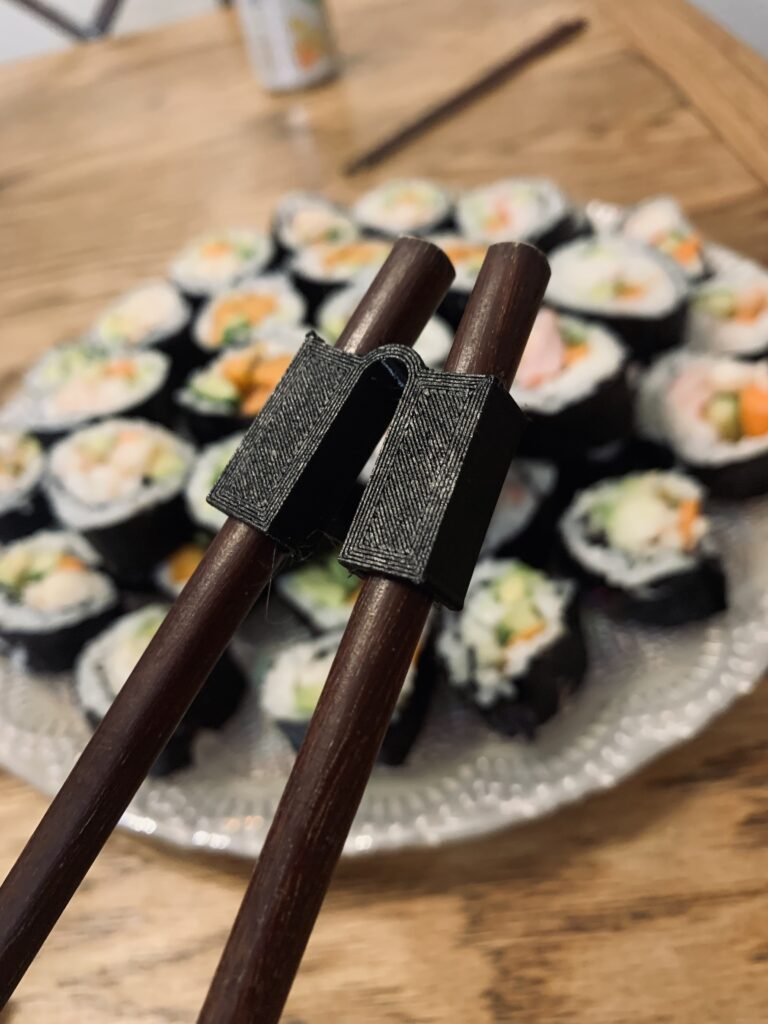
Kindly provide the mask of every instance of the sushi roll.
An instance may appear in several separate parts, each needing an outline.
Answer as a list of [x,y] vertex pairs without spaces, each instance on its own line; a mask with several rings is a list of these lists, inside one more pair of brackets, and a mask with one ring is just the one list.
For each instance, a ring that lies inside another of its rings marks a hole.
[[452,329],[456,330],[466,307],[469,296],[473,288],[488,248],[486,243],[469,240],[455,234],[441,234],[431,238],[430,241],[442,248],[454,266],[455,276],[449,291],[438,310],[439,314],[447,321]]
[[344,243],[353,241],[359,237],[360,231],[353,219],[344,209],[319,195],[303,192],[292,192],[283,196],[273,214],[272,231],[276,246],[281,253],[292,255],[309,246],[324,243]]
[[207,446],[198,456],[193,469],[185,488],[185,500],[189,517],[197,529],[212,536],[217,532],[226,520],[227,515],[208,503],[207,498],[244,437],[242,432]]
[[186,434],[199,444],[206,444],[223,438],[238,430],[243,430],[261,410],[303,342],[306,328],[279,326],[260,333],[258,339],[246,347],[225,352],[202,369],[193,372],[174,397],[179,424]]
[[517,560],[497,560],[478,563],[461,613],[448,613],[437,641],[437,654],[449,683],[457,689],[495,731],[510,736],[521,734],[532,738],[540,725],[555,715],[567,697],[579,687],[586,672],[587,658],[574,601],[575,588],[568,582],[553,579]]
[[[308,641],[291,645],[278,652],[264,678],[260,693],[261,707],[280,729],[297,752],[301,745],[328,675],[341,639],[341,633],[334,631]],[[427,627],[404,681],[391,722],[385,735],[379,755],[379,762],[394,767],[405,762],[423,726],[428,710],[436,676],[433,659],[428,648],[428,631]]]
[[546,565],[549,559],[558,509],[558,470],[552,463],[529,459],[517,459],[508,472],[482,546],[481,557],[515,556],[535,565]]
[[753,264],[743,263],[719,274],[695,288],[692,296],[688,330],[688,342],[691,348],[718,355],[750,360],[768,358],[768,273],[762,268]]
[[305,303],[284,275],[272,274],[250,281],[213,298],[203,309],[195,322],[193,333],[195,343],[204,357],[208,359],[229,348],[242,347],[251,343],[259,333],[280,326],[301,324],[305,316]]
[[618,615],[651,625],[671,627],[703,619],[725,610],[727,604],[725,575],[712,539],[710,523],[702,511],[703,491],[699,483],[680,473],[651,471],[603,481],[579,493],[559,524],[563,543],[572,562],[589,582],[598,585],[607,607]]
[[353,213],[359,224],[368,232],[390,238],[395,238],[403,234],[414,235],[425,235],[438,231],[448,230],[452,227],[453,201],[446,191],[429,181],[416,177],[389,181],[363,194],[354,205]]
[[116,415],[165,420],[168,415],[168,389],[170,362],[167,356],[155,351],[110,352],[82,342],[53,349],[27,375],[21,391],[7,412],[9,421],[32,434],[47,448],[70,432],[93,422]]
[[62,671],[71,667],[83,644],[98,633],[118,613],[118,593],[112,581],[100,568],[98,557],[89,544],[76,534],[56,531],[40,531],[0,549],[0,638],[11,648],[18,648],[24,652],[26,663],[32,671]]
[[[152,604],[122,616],[88,644],[78,660],[75,675],[76,696],[90,725],[96,728],[122,688],[167,614],[168,606],[163,604]],[[193,740],[201,729],[219,729],[238,711],[246,692],[246,681],[226,651],[211,673],[203,688],[193,702],[165,748],[151,769],[151,774],[159,778],[193,763]]]
[[164,597],[174,600],[180,593],[199,565],[208,547],[209,535],[196,535],[191,541],[182,545],[174,551],[157,568],[154,575],[154,582],[157,589]]
[[170,268],[170,278],[195,309],[217,293],[232,288],[245,279],[262,273],[270,268],[276,255],[272,239],[262,232],[245,228],[234,228],[206,234],[194,240],[175,257]]
[[637,410],[638,430],[649,441],[668,445],[681,463],[702,482],[710,493],[719,497],[737,499],[768,493],[768,361],[749,363],[699,354],[675,353],[654,365],[641,383]]
[[575,212],[566,196],[552,181],[544,178],[509,178],[471,190],[463,194],[457,202],[456,219],[460,232],[468,238],[489,243],[514,240],[532,243],[545,251],[572,239],[585,231],[583,219]]
[[[321,304],[317,312],[316,320],[318,333],[330,344],[334,345],[362,298],[366,289],[364,285],[352,285],[336,292]],[[441,368],[449,352],[453,338],[453,333],[441,317],[432,317],[427,323],[413,348],[429,367]]]
[[544,308],[537,316],[510,392],[525,413],[528,421],[522,440],[521,452],[554,457],[587,451],[627,439],[632,429],[632,404],[628,376],[628,355],[624,347],[614,335],[600,324],[562,315]]
[[163,281],[151,281],[131,290],[110,306],[94,325],[91,336],[95,344],[113,348],[141,348],[150,347],[162,352],[172,359],[172,373],[177,377],[190,367],[193,354],[189,334],[191,309],[171,284]]
[[51,516],[40,485],[44,469],[44,458],[41,445],[33,436],[16,431],[0,429],[0,542],[4,543],[33,532],[47,524]]
[[193,449],[161,426],[140,420],[113,419],[79,431],[57,444],[50,455],[46,487],[55,516],[65,527],[81,532],[99,553],[109,570],[124,582],[141,582],[148,571],[189,535],[190,525],[185,511],[183,491],[193,463]]
[[306,300],[309,319],[315,324],[318,307],[331,293],[345,286],[358,282],[368,283],[375,275],[388,256],[392,243],[382,239],[361,239],[348,242],[322,243],[307,247],[296,254],[290,264],[290,272],[294,283]]
[[318,556],[279,576],[275,581],[275,587],[280,598],[300,616],[304,619],[313,631],[320,633],[343,628],[349,617],[362,584],[359,578],[350,574],[338,561],[335,552]]
[[659,197],[646,200],[630,209],[624,217],[621,230],[624,235],[653,247],[676,262],[688,280],[697,281],[705,277],[708,271],[702,238],[686,218],[678,203],[670,197]]
[[560,311],[599,321],[619,335],[639,361],[648,362],[658,353],[676,345],[684,336],[687,312],[687,283],[682,273],[674,262],[661,253],[632,239],[603,235],[593,238],[580,239],[557,248],[550,255],[551,277],[546,297],[548,303]]

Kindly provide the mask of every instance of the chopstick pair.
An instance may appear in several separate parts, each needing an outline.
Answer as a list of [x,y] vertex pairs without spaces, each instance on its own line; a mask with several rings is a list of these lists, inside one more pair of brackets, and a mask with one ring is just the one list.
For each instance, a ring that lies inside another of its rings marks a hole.
[[[430,597],[406,583],[374,577],[365,582],[277,812],[199,1020],[207,1023],[277,1022],[362,794],[431,604]],[[4,1006],[234,632],[283,559],[283,551],[264,534],[232,518],[222,528],[57,795],[0,890],[0,1008]],[[545,258],[532,247],[506,244],[490,248],[446,366],[457,373],[493,374],[509,385],[549,277]],[[447,290],[454,273],[444,253],[429,243],[412,238],[399,241],[337,343],[346,353],[364,354],[391,340],[411,346]]]

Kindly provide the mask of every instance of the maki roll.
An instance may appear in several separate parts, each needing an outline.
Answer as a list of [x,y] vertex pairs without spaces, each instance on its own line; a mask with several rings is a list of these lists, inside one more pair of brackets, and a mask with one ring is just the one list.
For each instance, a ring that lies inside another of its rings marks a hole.
[[184,508],[183,489],[192,466],[193,449],[161,426],[138,420],[113,419],[79,431],[57,444],[51,452],[46,486],[54,513],[61,523],[82,533],[98,552],[109,569],[125,582],[141,581],[144,575],[188,535],[190,527]]
[[585,230],[583,221],[572,208],[566,196],[552,181],[542,178],[509,178],[471,190],[463,194],[457,202],[456,218],[459,229],[467,238],[492,243],[512,240],[529,242],[546,251],[575,237]]
[[702,279],[708,272],[702,239],[687,219],[677,202],[669,197],[660,197],[647,200],[635,206],[625,215],[621,230],[624,235],[653,247],[676,262],[687,279],[693,281]]
[[272,231],[277,248],[284,254],[293,254],[309,246],[321,243],[338,243],[350,242],[359,237],[359,229],[350,215],[342,208],[321,196],[303,192],[293,192],[283,196],[273,214]]
[[624,440],[632,431],[632,401],[627,376],[629,355],[616,337],[602,325],[544,310],[538,313],[510,392],[526,414],[528,422],[522,441],[522,451],[552,457],[596,448]]
[[430,181],[418,178],[391,180],[363,194],[354,205],[353,212],[359,224],[369,232],[391,238],[395,238],[402,234],[415,235],[424,235],[443,230],[448,230],[452,225],[453,202],[448,193]]
[[23,650],[29,668],[36,671],[62,671],[71,667],[83,644],[96,634],[118,613],[118,595],[113,582],[100,570],[98,556],[83,538],[69,532],[41,531],[0,549],[0,637],[9,647]]
[[547,302],[561,311],[600,321],[624,340],[637,360],[647,362],[658,353],[677,344],[684,335],[687,311],[687,282],[674,262],[658,251],[628,238],[604,235],[575,241],[554,249],[550,257],[551,277],[547,293]]
[[90,335],[96,344],[114,348],[138,348],[151,347],[168,355],[172,361],[172,370],[177,376],[189,367],[193,354],[189,334],[191,312],[189,307],[172,285],[163,281],[153,281],[140,286],[130,291],[114,303],[97,321]]
[[200,535],[177,549],[157,567],[154,576],[154,583],[158,590],[167,598],[174,600],[180,593],[199,565],[208,547],[208,536]]
[[711,538],[710,524],[702,512],[703,491],[699,484],[681,473],[652,471],[604,481],[580,493],[566,512],[560,525],[563,543],[571,560],[590,583],[599,585],[607,607],[619,615],[647,624],[669,627],[704,619],[727,608],[725,575]]
[[251,343],[260,332],[284,325],[296,325],[303,322],[305,311],[304,302],[286,277],[277,273],[255,279],[217,296],[204,307],[194,324],[194,341],[205,358],[209,359],[223,350],[232,347],[242,347]]
[[555,580],[515,559],[480,562],[474,574],[462,613],[448,613],[437,641],[437,652],[448,680],[479,711],[493,730],[509,736],[520,734],[533,738],[538,726],[554,716],[566,698],[578,688],[586,672],[587,658],[574,603],[575,588],[568,582]]
[[8,412],[11,420],[33,434],[47,447],[68,433],[89,423],[116,415],[166,419],[168,410],[167,384],[169,379],[170,362],[167,356],[155,351],[111,352],[83,343],[58,347],[47,354],[27,375],[24,386]]
[[[331,632],[309,641],[290,645],[276,655],[264,678],[260,697],[262,708],[281,730],[296,751],[301,745],[328,675],[341,639],[341,632]],[[435,680],[434,661],[426,647],[427,626],[406,676],[389,726],[385,735],[379,755],[379,762],[393,767],[404,764],[423,726],[429,707]]]
[[481,549],[481,556],[517,556],[534,565],[545,565],[549,559],[557,514],[558,469],[551,463],[537,460],[519,459],[512,464],[504,483]]
[[361,239],[348,242],[323,243],[310,246],[297,253],[290,264],[291,277],[306,300],[309,318],[314,324],[319,306],[332,292],[346,285],[361,281],[367,284],[386,260],[392,245],[389,241],[377,239]]
[[768,493],[768,362],[749,363],[703,355],[678,353],[657,362],[642,381],[638,405],[638,430],[651,441],[668,445],[682,464],[700,480],[714,496],[737,499]]
[[[336,292],[323,302],[317,311],[316,320],[318,333],[330,344],[335,344],[366,291],[365,285],[352,285]],[[451,348],[453,334],[445,321],[439,317],[432,317],[427,323],[413,348],[429,367],[441,368]]]
[[197,443],[204,444],[226,437],[235,431],[245,429],[253,418],[260,412],[303,342],[305,335],[305,327],[291,328],[280,326],[264,332],[249,346],[226,352],[203,368],[192,373],[174,397],[180,423],[185,432]]
[[692,296],[688,330],[688,343],[692,348],[718,355],[750,360],[768,357],[768,272],[754,264],[743,263],[720,273],[697,287]]
[[191,474],[185,488],[185,498],[188,514],[195,527],[212,537],[226,521],[227,515],[208,503],[207,498],[244,437],[242,432],[207,446],[198,456]]
[[35,437],[13,430],[0,430],[0,542],[7,542],[37,530],[46,525],[51,516],[41,488],[41,480],[44,468],[43,449]]
[[473,288],[487,251],[487,244],[466,239],[454,234],[442,234],[431,238],[430,241],[442,248],[454,266],[455,276],[449,291],[438,310],[439,314],[447,320],[452,329],[456,330],[466,307],[469,296]]
[[261,274],[272,265],[275,254],[273,241],[262,232],[244,228],[234,228],[215,233],[209,233],[194,240],[177,255],[170,267],[170,278],[193,306],[197,307],[215,294],[233,287],[246,278]]
[[282,574],[274,582],[279,597],[300,616],[304,619],[313,631],[320,633],[345,627],[363,582],[348,572],[338,561],[335,553],[318,556],[290,571]]
[[[161,604],[151,604],[121,617],[86,646],[77,662],[75,677],[76,694],[91,727],[97,727],[133,670],[167,614],[168,606]],[[152,776],[164,776],[193,763],[193,740],[201,729],[220,729],[237,711],[245,695],[247,683],[226,651],[209,676],[203,688],[193,702],[165,748],[151,769]]]

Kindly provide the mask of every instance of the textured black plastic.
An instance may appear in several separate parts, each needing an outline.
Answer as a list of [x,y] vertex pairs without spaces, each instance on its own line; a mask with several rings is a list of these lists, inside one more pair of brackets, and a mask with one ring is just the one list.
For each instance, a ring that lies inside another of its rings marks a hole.
[[299,549],[324,525],[349,493],[363,466],[390,421],[391,427],[342,549],[339,561],[358,575],[376,574],[409,581],[449,607],[460,608],[494,507],[522,430],[523,416],[501,384],[491,376],[455,374],[427,369],[412,349],[387,345],[363,357],[335,350],[311,333],[208,498],[216,508],[257,528],[288,549]]

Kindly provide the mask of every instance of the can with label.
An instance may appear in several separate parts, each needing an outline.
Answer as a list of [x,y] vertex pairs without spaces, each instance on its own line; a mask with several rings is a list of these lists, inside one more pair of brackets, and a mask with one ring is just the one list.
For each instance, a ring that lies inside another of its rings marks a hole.
[[268,90],[276,92],[299,90],[322,82],[338,73],[338,62],[329,20],[323,0],[238,0],[238,9],[249,53],[258,75]]

